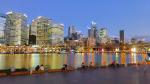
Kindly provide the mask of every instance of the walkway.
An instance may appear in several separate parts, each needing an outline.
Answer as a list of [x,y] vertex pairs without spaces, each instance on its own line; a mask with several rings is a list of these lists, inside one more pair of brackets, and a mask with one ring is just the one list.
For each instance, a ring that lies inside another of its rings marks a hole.
[[148,84],[150,79],[150,66],[147,66],[147,70],[145,72],[144,70],[145,66],[141,66],[137,68],[138,67],[132,66],[128,67],[114,68],[109,68],[101,69],[103,68],[92,70],[79,70],[71,72],[64,72],[52,73],[48,73],[40,75],[24,76],[8,77],[4,77],[0,78],[0,84]]

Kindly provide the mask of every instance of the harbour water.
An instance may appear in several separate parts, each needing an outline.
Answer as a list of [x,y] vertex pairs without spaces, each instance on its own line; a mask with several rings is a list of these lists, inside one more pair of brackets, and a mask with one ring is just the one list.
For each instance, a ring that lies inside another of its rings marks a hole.
[[43,65],[48,67],[50,69],[61,69],[63,64],[67,64],[76,68],[80,67],[83,61],[86,65],[88,65],[92,62],[93,65],[98,66],[106,66],[110,64],[114,61],[120,64],[126,64],[124,65],[131,64],[135,64],[144,62],[147,57],[147,54],[128,53],[77,53],[70,52],[62,54],[54,53],[36,54],[0,54],[0,70],[7,69],[12,68],[10,67],[21,68],[28,68],[26,69],[34,68],[35,66],[43,64]]

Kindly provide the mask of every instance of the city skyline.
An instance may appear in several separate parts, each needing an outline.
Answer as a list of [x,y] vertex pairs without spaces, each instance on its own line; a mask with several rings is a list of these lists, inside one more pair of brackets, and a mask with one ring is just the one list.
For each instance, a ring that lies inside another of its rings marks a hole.
[[[148,36],[150,35],[148,31],[147,30],[149,29],[150,25],[148,24],[150,16],[149,17],[150,12],[148,10],[150,7],[148,4],[150,3],[149,1],[132,0],[132,1],[127,0],[125,1],[112,0],[106,1],[100,0],[92,0],[86,1],[84,0],[80,1],[78,0],[74,1],[62,0],[64,1],[52,0],[46,0],[45,2],[34,0],[30,1],[26,1],[24,0],[22,1],[14,0],[12,4],[12,1],[9,1],[5,0],[7,1],[1,1],[0,6],[1,7],[0,12],[3,13],[10,11],[10,10],[18,12],[25,13],[28,15],[28,23],[32,24],[31,23],[32,19],[33,19],[38,16],[45,16],[59,22],[63,23],[65,26],[64,28],[65,32],[65,36],[67,36],[67,32],[68,28],[70,25],[74,25],[77,29],[83,32],[83,34],[87,35],[88,26],[90,26],[90,22],[93,21],[97,22],[98,27],[106,27],[108,30],[109,35],[114,36],[119,36],[119,30],[125,29],[125,36],[126,38],[130,38],[134,36]],[[42,8],[42,13],[41,11]]]
[[150,35],[149,31],[150,23],[150,0],[82,0],[1,0],[0,3],[0,84],[34,84],[32,83],[39,84],[124,84],[139,84],[141,83],[146,84],[149,82],[150,74]]

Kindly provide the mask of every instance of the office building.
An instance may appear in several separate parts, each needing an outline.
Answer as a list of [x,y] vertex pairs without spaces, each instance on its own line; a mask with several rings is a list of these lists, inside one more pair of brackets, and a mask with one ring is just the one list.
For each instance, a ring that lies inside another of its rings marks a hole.
[[96,38],[97,36],[97,28],[96,23],[92,21],[91,26],[92,27],[88,29],[88,37],[91,38]]
[[76,36],[75,38],[76,34],[76,31],[75,26],[69,26],[68,33],[68,38],[72,40],[76,39]]
[[98,30],[97,37],[97,43],[106,43],[107,42],[109,38],[108,37],[108,33],[106,28],[102,28]]
[[69,26],[68,33],[68,39],[71,40],[78,40],[82,38],[83,36],[84,35],[80,32],[82,31],[77,31],[75,27],[76,26]]
[[120,43],[124,43],[124,30],[120,30]]

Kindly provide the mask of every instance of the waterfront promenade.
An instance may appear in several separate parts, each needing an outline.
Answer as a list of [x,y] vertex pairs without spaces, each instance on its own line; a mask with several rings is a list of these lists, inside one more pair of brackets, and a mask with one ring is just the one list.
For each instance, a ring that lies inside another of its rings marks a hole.
[[[51,73],[46,72],[41,74],[36,74],[21,76],[16,76],[9,74],[3,77],[0,77],[0,84],[140,84],[147,83],[150,78],[150,73],[149,75],[150,70],[150,66],[149,65],[145,65],[145,59],[147,58],[147,54],[127,53],[77,53],[69,52],[71,53],[66,53],[62,54],[54,53],[46,54],[48,53],[42,54],[0,54],[0,70],[4,70],[9,69],[13,67],[16,69],[20,69],[24,68],[30,70],[31,68],[35,68],[38,65],[42,65],[47,66],[47,68],[51,70],[60,69],[62,68],[63,64],[66,64],[75,68],[76,69],[70,72],[59,72]],[[92,61],[92,66],[97,66],[100,68],[90,69],[80,69],[78,70],[79,66],[80,68],[83,61],[85,65],[89,65]],[[113,63],[114,61],[119,64],[122,65],[126,65],[123,67],[117,67],[113,68],[109,67],[105,67]],[[146,68],[146,71],[144,71],[144,68]],[[135,65],[137,64],[142,64],[140,65]],[[104,67],[106,68],[101,68]]]
[[143,65],[141,66],[132,66],[116,68],[102,68],[87,70],[78,70],[71,72],[65,72],[49,73],[33,75],[25,76],[13,76],[1,77],[0,80],[0,84],[149,84],[150,76],[150,66],[148,65]]

